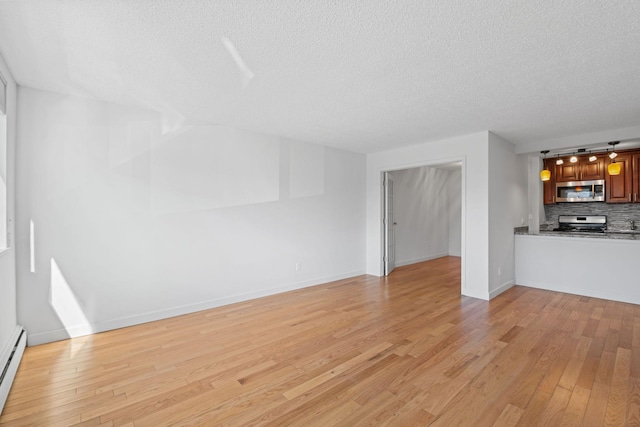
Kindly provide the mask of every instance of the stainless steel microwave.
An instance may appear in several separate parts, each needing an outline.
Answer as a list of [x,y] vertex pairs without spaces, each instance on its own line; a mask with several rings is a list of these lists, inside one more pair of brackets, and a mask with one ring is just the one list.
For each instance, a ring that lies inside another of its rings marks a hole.
[[592,180],[589,181],[560,182],[556,183],[556,202],[586,202],[605,201],[605,180]]

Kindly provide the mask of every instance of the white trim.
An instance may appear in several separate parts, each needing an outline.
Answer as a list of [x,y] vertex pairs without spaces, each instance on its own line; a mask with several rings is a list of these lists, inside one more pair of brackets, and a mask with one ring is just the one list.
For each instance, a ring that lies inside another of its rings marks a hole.
[[17,347],[5,376],[0,386],[0,413],[1,413],[12,385],[26,345],[26,333],[20,337],[21,332],[24,331],[22,327],[18,325],[2,353],[0,361],[0,374],[2,373],[14,349],[19,338],[20,340]]
[[515,286],[515,280],[511,280],[509,281],[502,284],[502,285],[495,289],[489,292],[489,299],[492,299],[512,287]]
[[213,299],[198,303],[183,305],[137,315],[102,321],[67,329],[59,329],[28,335],[28,345],[32,346],[90,334],[89,329],[96,333],[122,328],[205,310],[262,297],[323,284],[365,274],[364,270],[316,279],[264,290],[249,292],[221,298]]
[[431,260],[448,256],[450,255],[447,253],[440,253],[442,254],[437,254],[421,258],[409,260],[404,261],[396,262],[396,267],[409,265],[422,262]]
[[473,291],[475,292],[465,292],[465,293],[461,295],[464,296],[483,300],[487,301],[490,300],[489,295],[489,293],[484,291],[482,292],[477,292]]

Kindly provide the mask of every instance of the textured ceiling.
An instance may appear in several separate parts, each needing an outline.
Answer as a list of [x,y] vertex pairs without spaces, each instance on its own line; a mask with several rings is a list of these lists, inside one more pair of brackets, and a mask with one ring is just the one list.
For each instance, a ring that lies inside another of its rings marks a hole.
[[371,0],[332,1],[312,0],[243,1],[231,0],[98,0],[4,1],[0,1],[0,50],[20,85],[153,108],[191,120],[233,126],[363,152],[370,152],[489,129],[516,144],[640,125],[640,0],[533,0],[529,1],[409,0],[405,1]]

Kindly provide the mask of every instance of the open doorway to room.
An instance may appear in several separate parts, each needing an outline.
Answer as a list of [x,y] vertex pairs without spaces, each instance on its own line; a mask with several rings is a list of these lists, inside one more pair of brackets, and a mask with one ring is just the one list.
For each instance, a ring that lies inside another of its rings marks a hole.
[[382,253],[385,276],[391,274],[394,268],[444,257],[462,257],[462,162],[453,162],[440,165],[432,165],[384,172],[383,187],[383,235],[384,241]]

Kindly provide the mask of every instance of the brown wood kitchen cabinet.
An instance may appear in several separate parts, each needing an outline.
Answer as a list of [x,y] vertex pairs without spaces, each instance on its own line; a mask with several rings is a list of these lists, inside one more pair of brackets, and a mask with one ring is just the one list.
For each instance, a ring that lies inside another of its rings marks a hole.
[[605,160],[607,157],[603,155],[598,155],[596,161],[592,162],[589,161],[588,157],[584,157],[580,159],[578,163],[580,166],[580,176],[582,181],[587,180],[596,180],[605,179],[606,164]]
[[563,158],[563,164],[559,165],[555,165],[556,175],[556,182],[565,182],[580,181],[580,163],[570,163],[569,158]]
[[632,177],[632,189],[633,193],[632,197],[632,201],[636,203],[640,203],[640,152],[636,152],[632,154],[632,170],[633,168]]
[[577,163],[571,163],[568,157],[562,157],[564,162],[561,166],[556,164],[557,158],[549,158],[544,160],[544,165],[551,173],[551,179],[543,183],[543,203],[547,205],[556,203],[556,184],[566,182],[596,180],[605,179],[606,195],[606,203],[640,203],[640,150],[634,149],[620,152],[615,160],[621,167],[620,175],[609,175],[607,168],[611,161],[607,154],[603,153],[597,155],[597,161],[590,162],[587,155],[580,155]]
[[555,178],[556,174],[555,169],[555,159],[545,159],[544,163],[545,169],[547,169],[551,172],[551,176],[550,180],[543,182],[543,202],[545,205],[550,204],[555,204],[556,181]]
[[601,155],[597,157],[597,161],[591,162],[588,160],[588,156],[580,157],[577,163],[571,163],[568,158],[563,158],[564,163],[560,165],[555,165],[556,175],[556,182],[566,182],[592,180],[605,179],[605,160],[606,156]]
[[[633,162],[633,158],[639,154],[627,153],[619,153],[615,160],[621,167],[620,175],[611,175],[607,174],[606,181],[606,203],[628,203],[632,201],[634,192],[633,185],[633,177],[634,173]],[[610,159],[607,164],[611,163]]]

